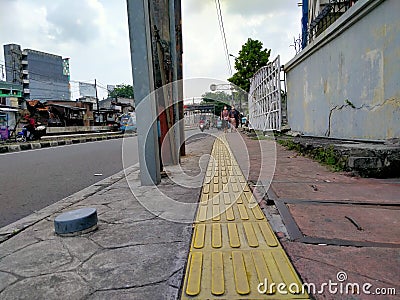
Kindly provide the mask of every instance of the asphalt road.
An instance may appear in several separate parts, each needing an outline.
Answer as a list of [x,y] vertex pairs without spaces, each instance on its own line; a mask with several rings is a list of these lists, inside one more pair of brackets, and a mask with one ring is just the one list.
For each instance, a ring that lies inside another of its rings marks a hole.
[[[137,146],[137,137],[117,139],[54,147],[10,153],[0,154],[0,228],[14,222],[87,187],[120,171],[125,167],[138,163]],[[207,130],[203,133],[197,128],[184,131],[188,143],[203,138],[208,134],[217,132],[213,130]],[[124,147],[124,153],[131,153],[122,158],[122,147]],[[102,176],[95,176],[95,174],[102,174]],[[125,152],[126,148],[130,150]]]
[[[138,163],[137,150],[137,137],[122,139],[117,139],[64,146],[55,147],[4,154],[0,154],[0,228],[58,201],[122,170],[123,166],[122,157],[122,144],[130,146],[131,155],[123,162],[127,166]],[[94,176],[94,174],[104,174],[101,176]]]

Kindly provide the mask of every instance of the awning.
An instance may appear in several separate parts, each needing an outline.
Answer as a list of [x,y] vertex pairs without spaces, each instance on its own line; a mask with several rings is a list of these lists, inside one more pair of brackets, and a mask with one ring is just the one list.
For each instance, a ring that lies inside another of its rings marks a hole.
[[8,108],[1,108],[0,106],[0,111],[9,112],[18,112],[18,109]]
[[67,109],[69,109],[77,111],[86,111],[86,108],[82,108],[74,106],[58,104],[50,103],[51,104],[47,104],[47,106],[59,107]]

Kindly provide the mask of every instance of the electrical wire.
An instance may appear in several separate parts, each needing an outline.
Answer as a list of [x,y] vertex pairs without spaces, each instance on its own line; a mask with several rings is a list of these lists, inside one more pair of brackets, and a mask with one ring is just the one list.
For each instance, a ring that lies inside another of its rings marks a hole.
[[232,70],[229,58],[229,53],[228,49],[226,36],[224,26],[222,14],[220,1],[219,0],[215,0],[216,9],[219,23],[220,30],[223,42],[225,53],[226,61],[228,66],[229,74],[232,75]]
[[[56,82],[57,83],[65,83],[61,81],[54,81],[54,77],[53,76],[45,75],[35,72],[28,70],[28,74],[41,76],[39,80],[39,78],[31,78],[27,80],[32,81],[34,81],[43,83],[49,85],[54,86]],[[76,81],[78,80],[69,80],[69,84],[74,83],[85,83],[94,85],[94,80]],[[17,71],[17,69],[9,66],[6,66],[4,61],[0,59],[0,62],[2,62],[5,64],[0,64],[3,68],[2,68],[5,72],[8,68],[8,70]],[[108,92],[108,90],[105,86],[99,85],[97,82],[97,87],[103,90]],[[78,90],[73,92],[70,90],[70,95],[81,92],[79,91],[79,87],[78,86],[77,88]],[[37,96],[39,97],[35,97],[41,100],[49,99],[51,98]],[[50,91],[50,89],[47,89],[42,87],[40,90],[45,91]],[[7,76],[0,76],[0,78],[4,77],[5,78]],[[46,81],[46,79],[47,78],[50,80]]]
[[[28,74],[36,75],[40,76],[42,80],[36,79],[28,79],[38,81],[44,83],[50,83],[54,82],[54,77],[49,75],[45,75],[35,72],[28,70]],[[93,84],[94,80],[78,80],[80,81],[74,80],[69,80],[70,83],[86,83],[95,85]],[[14,71],[14,70],[17,71],[17,69],[12,67],[1,64],[0,65],[1,65],[6,69]],[[43,78],[48,78],[51,80],[47,81],[43,81]],[[5,62],[1,60],[0,60],[0,62]],[[68,75],[63,75],[66,76]]]

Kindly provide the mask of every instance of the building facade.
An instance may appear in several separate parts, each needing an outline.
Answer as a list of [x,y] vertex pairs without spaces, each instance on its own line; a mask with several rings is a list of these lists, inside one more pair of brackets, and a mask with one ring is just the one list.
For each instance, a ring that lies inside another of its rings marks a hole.
[[[400,10],[400,0],[360,0],[355,3],[347,0],[348,9],[336,20],[318,35],[314,35],[312,40],[306,47],[284,66],[287,83],[287,110],[289,124],[292,130],[306,135],[345,139],[357,139],[381,141],[400,137],[400,94],[399,90],[400,66],[399,48],[400,44],[400,25],[397,15]],[[324,26],[324,18],[319,18],[311,31]],[[329,1],[335,4],[344,3],[344,1]],[[329,19],[326,24],[330,24]]]
[[56,55],[29,49],[21,50],[21,46],[16,44],[8,44],[4,46],[4,52],[6,72],[6,81],[23,86],[23,96],[25,99],[46,100],[52,100],[57,99],[66,100],[70,100],[69,75],[69,59]]
[[359,0],[302,0],[301,4],[302,8],[302,24],[301,49],[303,49],[317,37],[321,34],[331,25],[338,19]]

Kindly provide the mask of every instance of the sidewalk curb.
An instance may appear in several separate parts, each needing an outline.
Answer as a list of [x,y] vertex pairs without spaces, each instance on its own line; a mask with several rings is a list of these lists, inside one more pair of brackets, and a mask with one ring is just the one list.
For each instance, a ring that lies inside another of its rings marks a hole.
[[100,141],[105,140],[116,139],[128,137],[132,137],[138,135],[135,133],[133,134],[127,134],[109,135],[97,137],[83,137],[79,138],[65,139],[51,141],[44,141],[28,143],[15,144],[5,145],[0,146],[0,154],[3,153],[18,152],[26,150],[34,150],[44,148],[54,147],[67,145],[83,143]]
[[138,169],[138,163],[132,166],[106,178],[71,195],[54,203],[19,220],[4,227],[0,228],[0,244],[42,220],[47,218],[54,214],[71,206],[78,202],[83,200],[126,177],[126,173],[130,173]]

